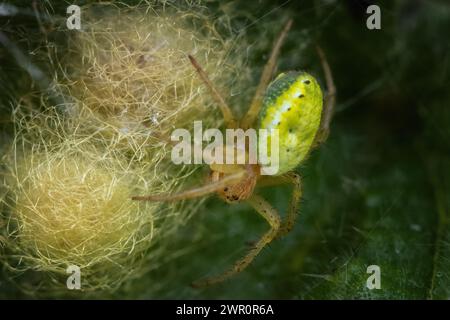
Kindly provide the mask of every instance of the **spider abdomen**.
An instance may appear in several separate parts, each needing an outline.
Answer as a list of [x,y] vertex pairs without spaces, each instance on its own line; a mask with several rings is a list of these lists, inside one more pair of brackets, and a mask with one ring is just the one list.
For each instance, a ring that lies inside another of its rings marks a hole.
[[280,75],[270,84],[266,92],[263,102],[263,106],[259,116],[259,128],[266,129],[279,129],[279,169],[277,175],[283,174],[293,169],[299,165],[308,153],[314,140],[320,124],[322,110],[323,100],[322,90],[314,77],[307,73],[303,72],[289,72]]

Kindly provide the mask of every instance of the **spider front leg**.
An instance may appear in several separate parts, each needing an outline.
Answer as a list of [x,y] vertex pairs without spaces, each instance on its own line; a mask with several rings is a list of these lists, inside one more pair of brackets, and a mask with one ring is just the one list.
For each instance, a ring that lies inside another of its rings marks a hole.
[[232,268],[220,275],[199,280],[192,283],[192,286],[196,288],[208,286],[223,282],[238,273],[242,271],[250,264],[263,248],[275,239],[280,229],[280,217],[277,211],[263,198],[257,195],[252,195],[247,201],[258,213],[262,215],[269,224],[271,229],[263,235],[261,239],[257,242],[247,255],[242,258],[235,263]]
[[322,49],[317,45],[316,50],[319,56],[326,81],[327,89],[327,94],[324,102],[324,106],[322,114],[322,118],[319,130],[316,135],[314,145],[316,146],[326,141],[328,137],[330,130],[330,124],[333,116],[335,104],[336,96],[336,89],[333,78],[331,70],[325,55]]
[[231,184],[235,183],[239,181],[245,176],[246,172],[241,170],[227,176],[215,182],[211,182],[200,187],[188,190],[182,191],[178,193],[172,194],[163,194],[143,196],[134,196],[130,199],[141,201],[160,201],[167,202],[176,201],[201,197],[218,191],[226,187]]
[[280,176],[264,176],[257,185],[261,187],[273,186],[287,183],[292,185],[293,189],[286,217],[279,230],[277,237],[278,238],[283,236],[290,232],[294,226],[298,215],[299,206],[302,195],[302,188],[300,175],[292,171]]

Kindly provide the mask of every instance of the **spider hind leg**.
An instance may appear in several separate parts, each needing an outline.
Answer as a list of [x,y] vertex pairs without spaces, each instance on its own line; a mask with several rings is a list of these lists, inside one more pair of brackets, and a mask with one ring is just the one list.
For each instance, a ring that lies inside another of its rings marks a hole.
[[325,98],[320,127],[318,132],[317,132],[314,144],[316,146],[326,141],[328,137],[330,130],[330,124],[334,113],[334,109],[336,100],[336,89],[333,78],[332,72],[324,52],[318,45],[316,48],[316,50],[319,56],[322,67],[325,77],[327,89],[327,93]]
[[225,123],[228,128],[233,128],[237,127],[237,122],[231,110],[218,90],[211,81],[206,73],[197,61],[192,55],[187,55],[191,63],[196,70],[199,75],[201,79],[207,87],[221,110]]
[[275,41],[269,59],[264,67],[258,86],[255,93],[248,111],[241,121],[241,127],[244,129],[251,127],[258,115],[262,105],[263,95],[272,77],[280,51],[282,45],[293,23],[291,18],[286,24],[281,32]]

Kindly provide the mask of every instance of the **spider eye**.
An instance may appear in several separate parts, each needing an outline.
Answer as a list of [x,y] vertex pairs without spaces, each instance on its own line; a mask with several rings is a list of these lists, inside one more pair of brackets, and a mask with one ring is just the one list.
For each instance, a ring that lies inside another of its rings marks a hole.
[[308,79],[307,79],[303,81],[304,84],[309,85],[311,81]]
[[299,98],[303,98],[305,96],[302,94],[300,94],[296,97]]

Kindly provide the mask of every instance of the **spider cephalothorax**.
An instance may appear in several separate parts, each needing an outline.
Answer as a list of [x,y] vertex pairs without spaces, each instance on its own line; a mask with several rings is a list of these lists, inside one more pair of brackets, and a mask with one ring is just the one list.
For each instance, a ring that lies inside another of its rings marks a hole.
[[[260,176],[260,166],[256,164],[255,165],[249,164],[247,165],[242,165],[241,167],[245,174],[243,178],[235,183],[231,183],[223,188],[218,190],[217,193],[220,198],[226,202],[230,203],[234,203],[246,200],[252,195],[258,179]],[[212,171],[210,177],[212,182],[217,182],[223,179],[227,174],[222,172],[216,171]]]
[[[157,201],[174,201],[199,197],[215,193],[227,203],[246,202],[265,218],[271,227],[252,248],[248,254],[235,263],[231,269],[216,277],[212,277],[197,281],[193,285],[198,287],[222,282],[246,268],[266,245],[275,239],[289,232],[293,227],[297,214],[299,201],[302,193],[300,176],[293,171],[306,157],[313,147],[324,141],[328,135],[335,99],[335,89],[330,68],[321,49],[317,49],[325,74],[328,92],[324,105],[322,91],[315,77],[305,72],[289,72],[281,74],[269,85],[281,46],[293,22],[289,20],[274,45],[270,57],[263,71],[260,82],[248,111],[241,121],[237,121],[231,110],[196,60],[189,54],[189,59],[210,91],[222,112],[227,128],[237,128],[278,129],[280,141],[278,150],[279,156],[278,172],[273,176],[260,175],[261,164],[222,164],[214,163],[210,165],[209,182],[200,187],[174,194],[168,194],[132,197],[136,200]],[[285,220],[282,222],[279,214],[266,200],[255,192],[256,187],[273,186],[287,183],[293,186],[291,200]]]

